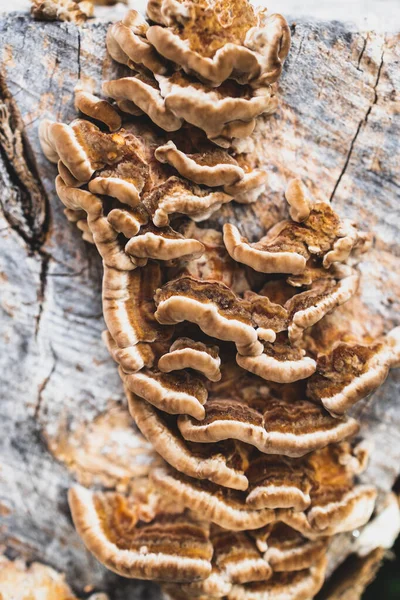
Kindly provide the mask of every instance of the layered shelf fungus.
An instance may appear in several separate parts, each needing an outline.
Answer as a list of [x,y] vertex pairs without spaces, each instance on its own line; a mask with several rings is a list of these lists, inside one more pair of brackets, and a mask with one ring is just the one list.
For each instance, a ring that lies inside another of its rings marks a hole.
[[250,81],[255,85],[266,82],[273,83],[279,78],[283,63],[288,53],[290,45],[290,31],[285,19],[280,15],[267,15],[266,11],[254,9],[247,0],[216,1],[202,0],[198,2],[189,2],[165,0],[155,0],[148,3],[147,13],[150,19],[156,23],[147,30],[146,37],[159,53],[188,72],[215,87],[220,85],[227,79],[231,78],[242,84]]
[[299,275],[307,271],[307,262],[313,257],[320,259],[322,266],[327,269],[335,263],[345,262],[350,256],[352,251],[365,249],[368,241],[366,234],[358,232],[356,226],[348,220],[341,220],[328,202],[314,202],[310,199],[304,186],[298,180],[293,180],[287,188],[286,195],[290,208],[291,219],[280,222],[270,229],[265,236],[257,242],[251,243],[239,233],[239,229],[234,224],[225,224],[224,229],[224,242],[229,253],[234,260],[245,264],[262,273],[283,273]]
[[168,581],[190,582],[207,577],[211,570],[212,545],[209,539],[209,523],[190,514],[178,506],[175,501],[169,502],[154,494],[144,481],[143,486],[139,482],[136,495],[126,498],[117,493],[109,492],[92,492],[79,486],[72,487],[68,496],[74,523],[86,546],[102,563],[115,572],[123,576]]
[[377,490],[359,477],[367,464],[367,455],[359,441],[360,425],[347,411],[384,382],[390,368],[400,365],[400,329],[379,336],[358,335],[357,328],[338,327],[333,317],[355,300],[363,283],[357,266],[372,239],[327,202],[313,199],[300,179],[289,181],[286,191],[286,216],[255,239],[242,215],[253,214],[247,204],[265,202],[269,189],[269,161],[249,151],[253,129],[262,127],[277,105],[277,84],[290,44],[289,28],[283,17],[254,9],[247,0],[150,0],[147,12],[148,20],[133,10],[110,28],[105,42],[112,59],[128,67],[102,86],[107,100],[80,86],[76,89],[75,106],[82,116],[68,124],[43,121],[39,131],[44,154],[57,165],[56,189],[68,217],[97,248],[103,260],[103,310],[106,329],[102,337],[119,369],[132,418],[155,454],[143,477],[133,477],[129,490],[99,491],[77,486],[70,489],[70,505],[76,529],[87,547],[102,564],[126,577],[159,581],[170,599],[311,600],[323,584],[332,537],[364,527],[373,513]]
[[342,415],[354,404],[368,395],[379,387],[385,380],[391,367],[400,367],[400,328],[397,327],[381,340],[368,344],[353,342],[337,342],[329,354],[322,354],[318,356],[316,373],[309,380],[307,384],[307,394],[311,399],[321,402],[332,415]]

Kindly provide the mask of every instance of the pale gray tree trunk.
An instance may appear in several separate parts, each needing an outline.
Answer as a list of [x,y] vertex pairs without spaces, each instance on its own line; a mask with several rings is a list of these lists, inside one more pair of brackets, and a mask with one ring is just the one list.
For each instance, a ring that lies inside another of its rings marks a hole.
[[[84,549],[72,527],[65,494],[72,481],[83,473],[65,451],[77,440],[85,447],[85,431],[110,410],[119,410],[124,393],[115,368],[99,337],[104,326],[101,311],[101,263],[93,247],[83,242],[78,231],[66,220],[54,190],[55,168],[42,156],[38,141],[38,124],[43,117],[69,122],[74,116],[73,89],[79,79],[95,83],[99,92],[101,81],[117,71],[104,50],[106,22],[91,22],[79,29],[73,24],[32,22],[28,16],[10,14],[0,21],[1,59],[0,158],[0,337],[1,342],[0,497],[0,540],[8,555],[43,561],[66,573],[70,583],[79,594],[87,586],[109,592],[112,599],[159,598],[156,585],[125,581],[105,571]],[[379,332],[395,325],[399,314],[399,267],[400,241],[399,222],[400,48],[394,36],[351,31],[339,23],[292,22],[293,44],[281,85],[282,104],[277,114],[257,128],[255,151],[261,163],[269,166],[271,191],[254,207],[227,206],[212,223],[228,219],[242,222],[247,234],[254,238],[282,215],[283,191],[289,176],[302,176],[317,198],[330,198],[340,214],[356,219],[363,228],[374,230],[375,247],[362,263],[363,283],[362,299],[374,315],[370,327]],[[400,469],[400,373],[393,372],[379,392],[354,409],[362,424],[362,434],[375,446],[365,479],[379,486],[382,498],[391,489]],[[332,569],[352,550],[353,536],[343,536],[332,554]]]

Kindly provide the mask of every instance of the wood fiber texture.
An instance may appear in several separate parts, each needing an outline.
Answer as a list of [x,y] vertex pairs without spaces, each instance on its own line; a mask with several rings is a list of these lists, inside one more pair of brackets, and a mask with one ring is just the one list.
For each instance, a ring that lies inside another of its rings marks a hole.
[[[106,22],[91,22],[78,29],[74,24],[33,22],[28,16],[11,14],[0,19],[0,38],[3,42],[0,76],[0,285],[0,378],[1,400],[0,441],[0,541],[10,557],[21,556],[29,560],[39,560],[67,573],[67,579],[77,593],[93,589],[109,592],[111,600],[160,599],[157,585],[123,580],[106,571],[85,550],[73,528],[66,500],[67,489],[76,478],[85,483],[113,486],[106,450],[104,461],[92,462],[97,450],[93,439],[104,433],[104,414],[114,413],[119,430],[115,462],[129,473],[123,458],[133,451],[135,432],[124,407],[123,390],[115,367],[99,337],[104,327],[101,308],[101,264],[94,248],[83,242],[75,226],[67,222],[54,190],[55,167],[42,156],[38,140],[38,124],[44,117],[67,122],[74,117],[73,90],[79,79],[93,83],[99,92],[101,81],[121,72],[105,53]],[[341,215],[356,219],[362,228],[374,231],[376,247],[362,260],[362,300],[374,315],[369,326],[379,332],[395,325],[399,314],[400,194],[399,150],[400,122],[400,46],[398,37],[352,31],[339,23],[292,22],[293,43],[281,83],[281,105],[276,115],[256,126],[254,158],[270,169],[270,191],[253,206],[227,205],[209,223],[241,222],[245,234],[254,239],[283,215],[283,191],[290,176],[302,177],[317,199],[329,198]],[[355,412],[362,423],[362,434],[372,446],[372,459],[363,480],[377,484],[383,494],[390,490],[400,471],[400,373],[394,371],[379,391],[358,406]],[[331,571],[351,550],[352,536],[339,536],[331,555]]]

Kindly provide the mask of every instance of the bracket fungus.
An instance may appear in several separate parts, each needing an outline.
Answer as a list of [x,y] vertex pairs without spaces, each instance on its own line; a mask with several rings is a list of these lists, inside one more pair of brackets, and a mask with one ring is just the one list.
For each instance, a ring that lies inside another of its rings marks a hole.
[[103,85],[103,92],[118,102],[123,101],[128,101],[136,106],[142,111],[147,114],[154,123],[166,131],[177,131],[182,125],[183,121],[174,114],[166,105],[164,98],[162,97],[156,80],[143,73],[138,73],[133,76],[105,82]]
[[239,298],[225,285],[217,282],[197,280],[191,277],[183,276],[166,284],[157,291],[155,298],[157,309],[155,316],[160,324],[175,324],[185,320],[195,323],[207,334],[222,340],[232,341],[242,344],[252,343],[258,339],[251,322],[250,316],[242,307]]
[[211,446],[207,444],[194,444],[184,440],[177,427],[176,418],[157,409],[151,404],[127,390],[127,394],[130,412],[138,428],[162,458],[176,469],[192,477],[200,479],[207,479],[217,484],[230,488],[243,490],[247,489],[248,481],[244,473],[247,468],[249,451],[245,445],[230,440],[226,443],[222,443]]
[[179,259],[189,260],[200,257],[203,253],[204,247],[200,241],[188,238],[168,226],[161,228],[156,228],[150,224],[142,227],[136,236],[132,237],[127,243],[125,247],[126,253],[130,256],[132,261],[138,261],[138,266],[144,266],[143,261],[150,259],[156,259],[170,262]]
[[118,112],[111,104],[104,100],[85,90],[80,86],[76,86],[75,91],[75,109],[83,113],[83,114],[103,123],[108,127],[111,132],[116,131],[120,128],[122,123],[121,118]]
[[120,269],[122,271],[127,271],[135,269],[135,264],[125,252],[118,239],[118,232],[113,228],[104,214],[103,203],[99,197],[91,193],[80,188],[67,186],[63,181],[59,175],[55,181],[57,194],[67,209],[78,211],[82,210],[86,212],[88,229],[104,262],[107,267]]
[[208,346],[201,342],[196,342],[188,338],[178,338],[172,345],[167,353],[162,356],[158,363],[158,368],[164,372],[169,372],[187,368],[191,368],[200,372],[211,381],[219,381],[221,378],[220,366],[221,360],[218,354],[219,350],[217,346]]
[[185,71],[214,86],[218,86],[230,77],[242,84],[251,81],[255,83],[272,83],[278,79],[290,46],[290,31],[285,19],[279,15],[267,16],[264,11],[255,12],[248,0],[237,0],[228,3],[205,0],[198,2],[171,2],[171,0],[162,0],[149,3],[147,11],[150,19],[160,24],[151,26],[146,33],[147,38],[161,55],[182,67]]
[[165,591],[171,599],[309,600],[320,590],[326,571],[325,554],[333,536],[364,526],[371,517],[378,490],[358,480],[367,458],[352,439],[360,430],[357,420],[345,414],[352,405],[381,385],[391,367],[400,365],[400,328],[385,336],[357,335],[358,329],[339,330],[331,319],[355,299],[361,279],[356,266],[371,239],[350,220],[340,218],[328,202],[315,201],[299,179],[292,180],[285,191],[290,218],[276,223],[257,241],[242,214],[232,203],[264,202],[269,180],[268,161],[250,151],[252,131],[277,107],[277,82],[290,45],[290,31],[283,17],[254,10],[247,0],[150,0],[147,11],[150,22],[133,10],[109,28],[106,44],[112,59],[130,68],[102,86],[109,102],[78,87],[74,106],[85,116],[67,124],[42,121],[39,134],[45,156],[59,168],[55,186],[67,216],[97,248],[103,260],[103,310],[106,327],[103,337],[124,384],[132,419],[155,452],[144,478],[132,478],[129,496],[74,487],[70,492],[70,506],[78,533],[99,561],[123,576],[167,582]]
[[159,467],[153,470],[150,477],[157,490],[169,497],[175,498],[177,502],[187,507],[214,523],[226,529],[233,531],[240,531],[258,529],[270,523],[275,521],[275,511],[267,509],[254,510],[247,507],[245,493],[227,488],[222,488],[210,482],[193,479],[170,468]]
[[327,550],[329,543],[329,537],[323,537],[313,540],[307,539],[295,530],[282,523],[279,522],[265,528],[266,531],[262,539],[262,543],[258,532],[252,532],[255,538],[258,547],[264,549],[264,556],[275,572],[288,572],[297,571],[309,568],[323,557]]
[[207,577],[211,570],[212,545],[209,540],[209,524],[200,518],[189,515],[174,502],[174,507],[163,504],[158,498],[147,498],[139,493],[137,497],[126,498],[117,493],[109,492],[92,492],[80,486],[74,486],[69,493],[69,502],[75,526],[88,549],[104,564],[111,570],[125,577],[171,581],[189,582]]
[[126,373],[121,370],[121,376],[125,386],[134,393],[156,407],[170,414],[187,414],[200,419],[204,417],[204,405],[207,399],[208,394],[202,379],[193,376],[186,371],[180,371],[176,373],[163,373],[157,370],[145,369],[136,373]]
[[104,317],[109,333],[106,339],[112,355],[125,373],[135,372],[146,366],[152,366],[154,361],[153,351],[149,344],[162,344],[169,340],[172,333],[171,328],[160,326],[154,318],[153,297],[155,290],[160,282],[161,275],[159,267],[156,263],[148,261],[145,272],[141,268],[130,271],[108,268],[104,268],[103,287],[103,309]]
[[318,355],[316,372],[307,383],[307,396],[314,400],[320,401],[332,415],[342,415],[354,404],[371,393],[383,383],[387,376],[390,368],[400,365],[400,328],[394,328],[383,340],[368,344],[337,342],[329,354]]
[[[270,85],[253,89],[249,86],[245,87],[227,81],[217,88],[211,88],[178,71],[171,74],[153,75],[139,71],[130,76],[106,82],[102,85],[104,93],[115,100],[123,111],[124,106],[120,102],[129,102],[128,107],[136,106],[157,125],[166,131],[177,131],[186,123],[194,126],[205,132],[207,138],[222,147],[229,147],[235,138],[246,138],[253,132],[256,122],[256,118],[262,114],[271,114],[277,109],[277,99]],[[131,107],[126,111],[131,113]]]
[[235,583],[246,583],[256,581],[264,581],[270,578],[272,574],[271,567],[258,550],[250,536],[243,532],[231,532],[213,527],[210,535],[213,547],[212,571],[210,576],[203,581],[181,585],[181,591],[187,593],[189,597],[197,597],[202,594],[216,598],[222,598],[228,595]]
[[155,226],[160,227],[167,226],[174,215],[186,215],[196,222],[205,220],[223,205],[232,200],[231,196],[221,191],[214,191],[197,185],[178,177],[172,176],[144,196],[143,203],[150,215]]
[[279,383],[290,383],[310,377],[316,371],[316,364],[315,360],[305,355],[305,350],[298,348],[291,347],[288,340],[279,336],[277,340],[272,343],[269,341],[261,341],[263,348],[261,355],[251,356],[243,356],[239,351],[236,360],[241,367],[261,377],[266,380]]
[[253,457],[246,474],[249,484],[246,502],[249,507],[254,509],[269,508],[292,508],[297,511],[303,510],[309,506],[311,502],[310,494],[312,486],[307,470],[306,461],[294,461],[282,456],[270,455],[260,453]]
[[327,565],[327,561],[326,557],[322,557],[307,569],[296,571],[291,571],[280,573],[275,573],[272,578],[264,582],[256,582],[233,586],[231,593],[229,595],[229,600],[262,600],[269,598],[276,600],[307,600],[314,597],[321,588],[324,580]]
[[224,150],[213,147],[205,147],[202,151],[187,153],[179,149],[174,142],[171,140],[162,146],[158,147],[154,154],[161,163],[167,163],[176,169],[180,175],[195,183],[213,187],[222,187],[225,192],[233,197],[238,201],[244,203],[254,202],[266,187],[266,173],[262,170],[256,169],[252,170],[247,164],[240,165],[238,161]]
[[147,21],[135,10],[129,10],[122,20],[112,25],[109,29],[107,36],[107,48],[110,55],[113,59],[132,68],[136,68],[142,66],[155,73],[162,73],[166,71],[165,61],[160,57],[146,38],[146,34],[149,28]]
[[298,457],[317,449],[347,438],[358,432],[359,426],[354,418],[334,419],[323,407],[306,400],[293,400],[260,396],[255,402],[230,398],[210,398],[204,406],[205,417],[200,420],[182,414],[178,419],[178,426],[184,438],[194,442],[213,442],[229,439],[235,439],[251,445],[268,454],[281,454],[285,456]]
[[262,114],[270,114],[276,110],[277,102],[270,85],[253,90],[250,86],[244,87],[232,82],[226,82],[217,88],[210,88],[179,72],[175,72],[172,76],[161,75],[156,77],[160,87],[161,94],[165,100],[165,105],[178,117],[204,131],[209,139],[220,145],[229,146],[229,138],[244,138],[251,134],[255,126],[255,119]]
[[70,126],[62,123],[54,123],[48,120],[43,120],[40,124],[39,131],[39,135],[43,151],[47,158],[52,162],[57,162],[61,160],[63,164],[78,182],[85,182],[90,179],[95,169],[93,168],[90,160],[84,149],[80,144],[77,138],[77,127],[73,125]]
[[366,237],[364,233],[360,233],[349,220],[341,220],[328,203],[324,202],[313,202],[306,196],[306,192],[297,180],[289,184],[286,194],[291,208],[292,220],[279,222],[271,228],[264,237],[252,244],[242,235],[234,224],[224,224],[224,241],[228,251],[233,259],[250,266],[254,269],[263,273],[284,273],[299,275],[305,271],[308,260],[312,257],[318,257],[325,268],[329,268],[333,263],[342,262],[348,259],[352,251],[360,247],[365,247]]

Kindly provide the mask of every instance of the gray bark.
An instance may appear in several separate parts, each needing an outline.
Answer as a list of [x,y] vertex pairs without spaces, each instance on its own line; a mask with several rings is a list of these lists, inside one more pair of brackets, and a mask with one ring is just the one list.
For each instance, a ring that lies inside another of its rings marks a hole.
[[[111,600],[159,597],[156,585],[127,581],[108,573],[85,551],[72,526],[65,496],[72,481],[86,477],[69,452],[74,442],[85,447],[87,431],[107,413],[123,405],[123,391],[115,367],[100,340],[103,323],[101,311],[101,263],[94,249],[81,240],[79,232],[66,220],[54,190],[55,169],[42,155],[38,141],[38,124],[43,117],[69,122],[74,116],[73,89],[79,79],[95,81],[99,92],[101,80],[111,77],[116,69],[104,51],[106,23],[92,22],[79,29],[73,24],[32,22],[27,16],[6,15],[0,23],[2,47],[0,130],[1,147],[0,176],[1,386],[0,459],[0,540],[9,555],[45,562],[66,573],[69,582],[79,594],[87,586],[110,593]],[[396,323],[399,313],[399,159],[400,114],[398,93],[400,89],[399,46],[393,36],[351,31],[339,23],[292,24],[293,44],[281,85],[282,104],[277,114],[259,126],[254,140],[258,160],[270,168],[271,192],[254,207],[224,208],[214,223],[230,218],[243,223],[247,234],[254,238],[282,215],[283,189],[291,175],[303,177],[317,198],[330,198],[341,214],[355,219],[366,229],[373,229],[376,239],[375,247],[362,263],[364,301],[374,316],[372,327],[386,330]],[[355,409],[363,427],[362,434],[375,445],[365,480],[374,482],[384,494],[391,489],[400,469],[400,412],[397,399],[400,386],[400,373],[393,372],[379,391]],[[340,562],[352,548],[352,536],[345,536],[334,552],[332,566]],[[102,483],[111,475],[99,472],[89,477],[89,482]]]

